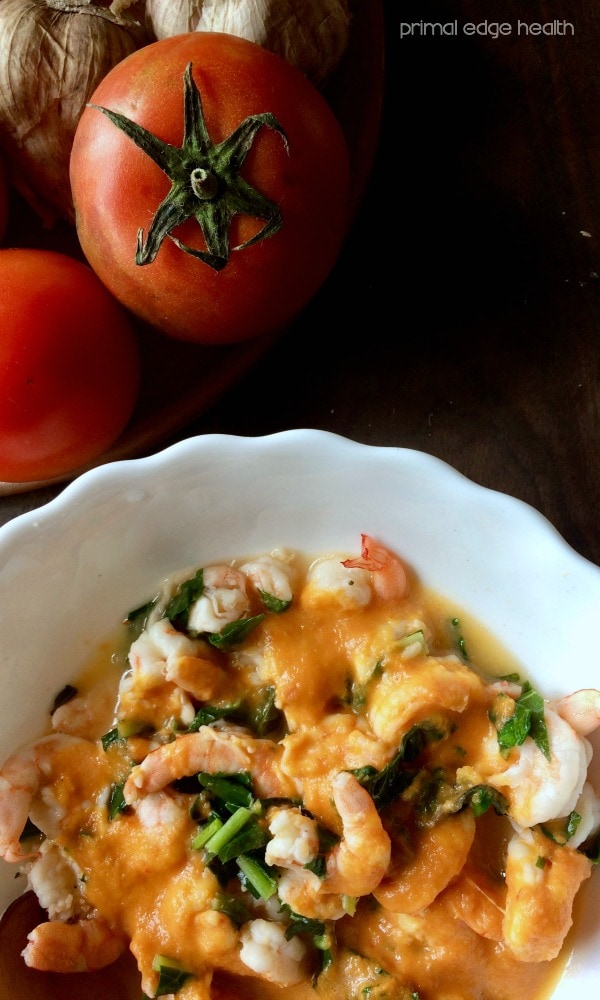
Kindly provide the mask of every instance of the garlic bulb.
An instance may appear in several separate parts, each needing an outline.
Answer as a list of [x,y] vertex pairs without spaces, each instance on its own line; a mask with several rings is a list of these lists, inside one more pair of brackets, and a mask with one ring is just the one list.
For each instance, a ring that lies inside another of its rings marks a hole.
[[210,31],[230,33],[256,42],[299,68],[315,84],[321,83],[332,71],[342,58],[348,43],[350,19],[348,0],[146,0],[146,19],[150,32],[158,39],[189,31]]
[[118,17],[108,10],[87,0],[0,0],[0,145],[11,181],[48,225],[61,216],[73,220],[74,213],[69,182],[69,161],[74,132],[85,105],[98,83],[117,62],[149,40],[146,29],[132,20]]

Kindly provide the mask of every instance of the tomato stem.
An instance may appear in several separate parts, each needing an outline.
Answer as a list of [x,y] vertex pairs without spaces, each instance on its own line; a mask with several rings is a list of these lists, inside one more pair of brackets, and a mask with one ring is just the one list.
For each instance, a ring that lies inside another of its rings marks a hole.
[[[184,72],[184,136],[181,148],[171,145],[120,113],[92,104],[151,158],[170,179],[172,187],[157,209],[144,241],[143,229],[138,230],[135,264],[143,265],[153,262],[164,239],[168,236],[182,251],[199,259],[218,271],[227,265],[231,250],[241,250],[275,234],[284,223],[280,206],[250,185],[239,173],[261,127],[268,127],[280,135],[287,152],[289,147],[286,134],[276,117],[270,111],[249,116],[221,143],[214,145],[206,129],[200,93],[193,78],[191,62]],[[265,224],[252,238],[235,247],[230,247],[229,233],[232,217],[243,214],[264,220]],[[185,245],[173,235],[173,229],[194,217],[200,226],[206,245],[206,250],[195,249]]]
[[191,171],[190,178],[190,183],[195,196],[201,200],[206,200],[213,199],[216,195],[218,191],[218,181],[214,174],[210,173],[203,168],[197,167]]

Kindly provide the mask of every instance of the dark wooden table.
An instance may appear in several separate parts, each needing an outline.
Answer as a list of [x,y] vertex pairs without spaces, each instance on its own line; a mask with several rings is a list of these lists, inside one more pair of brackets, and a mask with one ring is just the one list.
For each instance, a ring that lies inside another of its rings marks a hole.
[[[299,323],[271,347],[241,379],[178,437],[209,432],[258,435],[301,426],[327,429],[368,444],[410,447],[437,455],[480,484],[520,497],[541,511],[579,553],[600,564],[600,13],[595,0],[432,0],[390,0],[386,5],[387,60],[384,110],[379,149],[364,202],[337,268]],[[49,500],[62,486],[0,498],[0,523]]]

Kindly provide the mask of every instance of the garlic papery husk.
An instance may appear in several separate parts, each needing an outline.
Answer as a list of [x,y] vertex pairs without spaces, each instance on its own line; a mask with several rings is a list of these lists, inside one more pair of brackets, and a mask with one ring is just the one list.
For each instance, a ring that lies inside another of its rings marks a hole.
[[146,20],[150,31],[158,39],[190,31],[209,31],[230,33],[255,42],[296,66],[315,84],[321,84],[339,63],[348,45],[351,15],[347,0],[146,0]]
[[131,19],[116,17],[110,10],[82,0],[0,0],[0,144],[11,182],[48,225],[63,216],[73,222],[74,215],[69,179],[69,162],[74,133],[83,109],[99,82],[118,61],[149,41],[146,27]]

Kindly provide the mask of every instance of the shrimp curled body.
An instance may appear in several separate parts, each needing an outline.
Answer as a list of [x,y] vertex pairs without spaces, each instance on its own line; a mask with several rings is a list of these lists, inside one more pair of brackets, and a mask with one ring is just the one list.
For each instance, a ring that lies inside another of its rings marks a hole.
[[160,791],[173,781],[203,771],[210,773],[233,774],[248,770],[252,776],[255,793],[261,797],[294,796],[298,792],[295,783],[283,775],[279,767],[279,747],[270,740],[261,740],[203,726],[197,732],[182,734],[172,742],[159,747],[148,754],[141,763],[133,768],[124,786],[124,796],[127,803],[132,804],[141,796]]
[[350,896],[368,895],[378,886],[389,866],[391,855],[391,844],[389,836],[384,829],[373,799],[350,772],[339,772],[332,781],[333,799],[342,821],[342,839],[327,857],[327,876],[323,883],[323,892],[341,893]]

